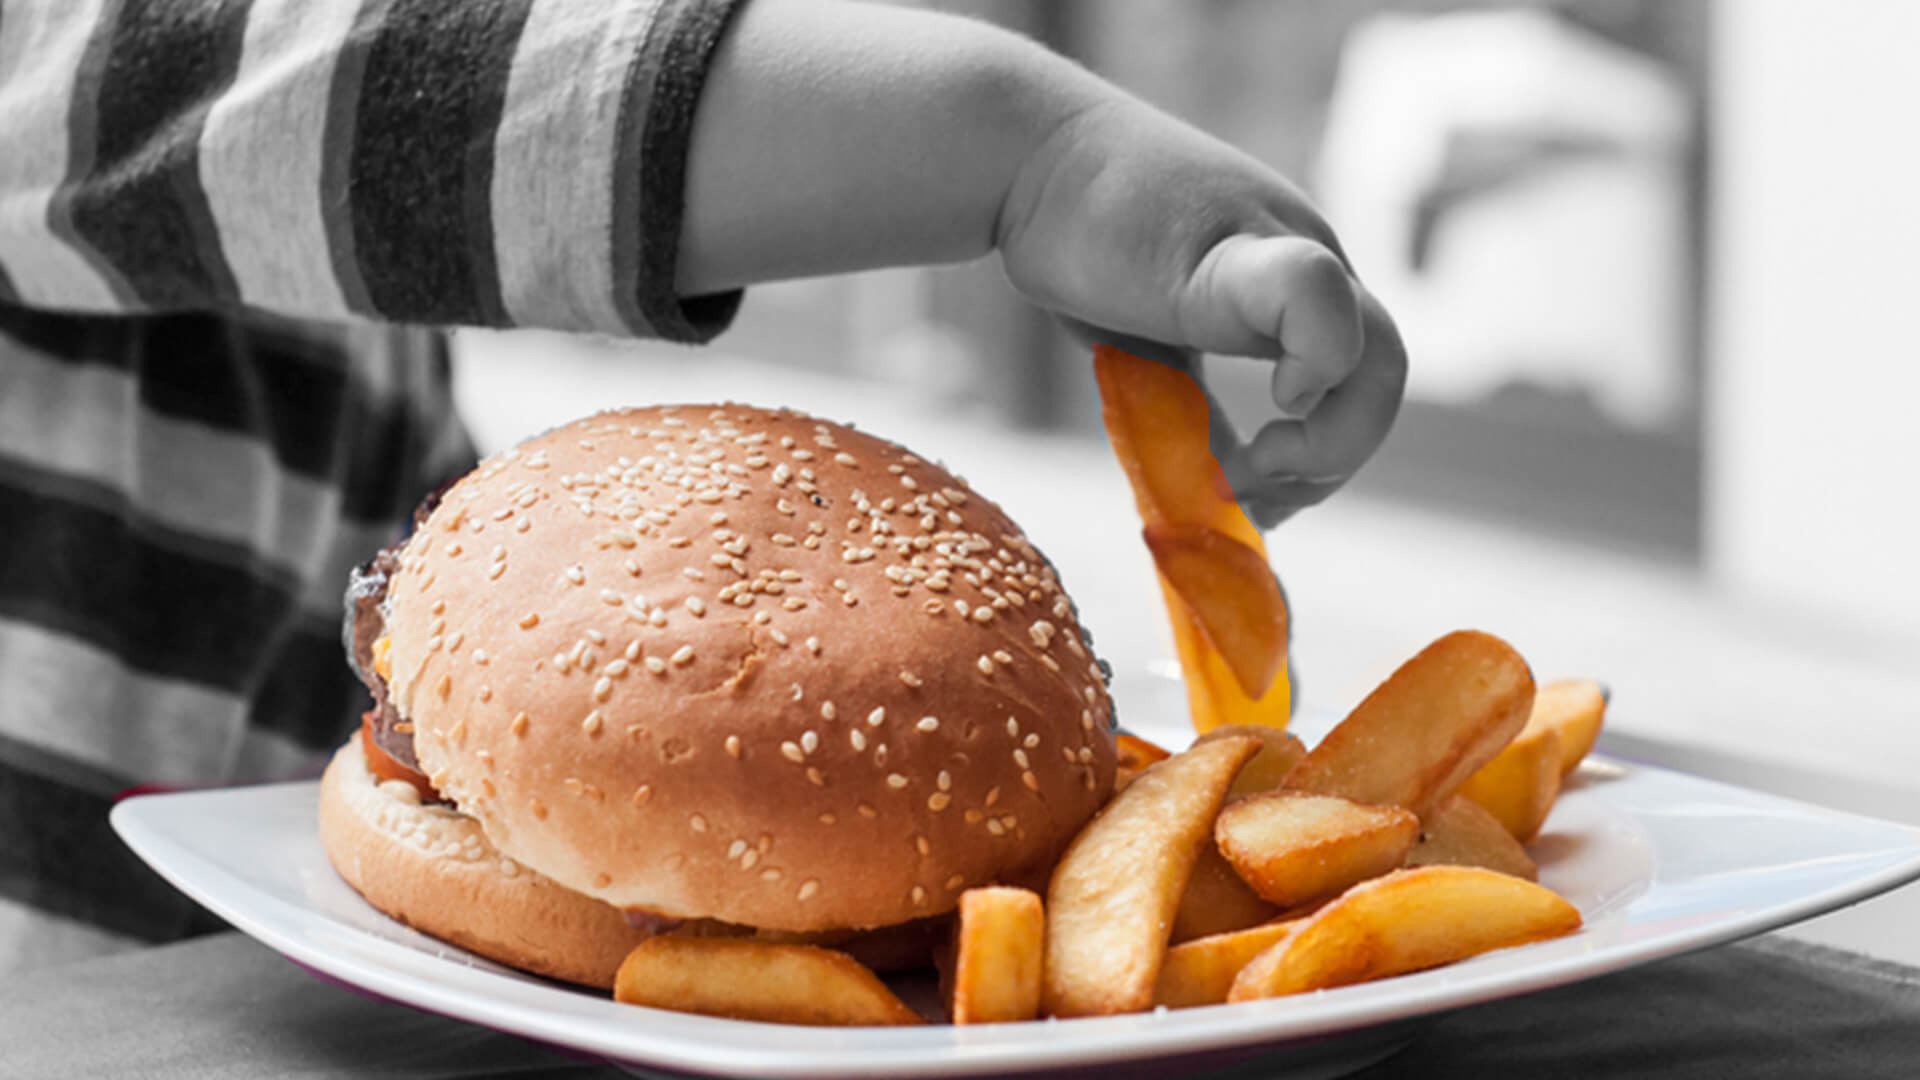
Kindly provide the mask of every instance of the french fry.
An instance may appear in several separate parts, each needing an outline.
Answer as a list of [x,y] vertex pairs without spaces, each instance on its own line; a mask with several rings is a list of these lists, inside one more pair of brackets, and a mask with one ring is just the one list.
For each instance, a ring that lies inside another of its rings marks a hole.
[[1064,1017],[1119,1014],[1149,1008],[1172,922],[1189,877],[1233,777],[1262,744],[1255,738],[1223,739],[1193,747],[1149,768],[1118,794],[1076,836],[1055,868],[1047,897],[1043,1005],[1047,1014]]
[[1173,920],[1170,941],[1177,944],[1193,939],[1247,928],[1272,919],[1278,912],[1277,908],[1263,899],[1237,874],[1220,853],[1216,844],[1210,840],[1202,846]]
[[1164,582],[1183,600],[1213,650],[1226,663],[1242,693],[1251,698],[1260,695],[1286,667],[1288,638],[1288,615],[1285,599],[1264,554],[1221,532],[1206,526],[1148,525],[1142,532]]
[[1224,725],[1199,735],[1195,744],[1213,739],[1238,735],[1252,735],[1263,740],[1262,750],[1240,771],[1229,791],[1229,797],[1262,793],[1280,788],[1291,771],[1307,753],[1305,745],[1294,734],[1266,725]]
[[1538,688],[1524,734],[1544,728],[1553,728],[1561,735],[1561,773],[1563,777],[1572,773],[1594,746],[1602,728],[1608,701],[1605,693],[1598,683],[1585,679],[1565,679],[1546,683]]
[[[1095,348],[1094,366],[1109,442],[1133,489],[1139,515],[1146,526],[1196,526],[1215,530],[1255,551],[1264,565],[1266,551],[1262,535],[1239,507],[1209,443],[1209,408],[1203,391],[1186,372],[1102,345]],[[1284,664],[1260,694],[1246,693],[1222,656],[1209,645],[1202,624],[1165,576],[1160,578],[1176,649],[1188,691],[1191,721],[1199,732],[1224,724],[1266,724],[1284,728],[1290,715],[1290,688]]]
[[1284,920],[1265,923],[1238,930],[1201,937],[1171,947],[1161,968],[1155,991],[1154,1005],[1175,1008],[1225,1003],[1236,975],[1247,963],[1291,932],[1303,920]]
[[1411,812],[1395,806],[1368,806],[1336,797],[1283,791],[1241,799],[1226,807],[1216,819],[1215,840],[1230,865],[1264,900],[1288,908],[1338,893],[1355,884],[1399,867],[1419,835],[1419,819]]
[[1520,843],[1499,820],[1478,803],[1457,792],[1439,803],[1422,823],[1422,833],[1405,860],[1405,866],[1448,865],[1480,867],[1531,881],[1538,879],[1538,867]]
[[1457,792],[1482,805],[1522,844],[1532,839],[1538,832],[1558,796],[1561,784],[1562,742],[1558,729],[1544,727],[1521,733],[1485,765],[1472,774]]
[[1117,735],[1117,755],[1115,791],[1122,789],[1149,766],[1170,756],[1170,752],[1143,738],[1123,732]]
[[1525,725],[1533,699],[1533,679],[1526,663],[1505,641],[1477,631],[1459,631],[1443,636],[1400,667],[1309,752],[1287,779],[1287,789],[1339,796],[1359,803],[1400,806],[1423,815],[1502,749]]
[[959,901],[949,1014],[954,1024],[1017,1022],[1037,1018],[1040,1005],[1045,922],[1040,896],[1022,888],[984,887],[963,891]]
[[815,946],[775,944],[735,938],[660,936],[642,943],[626,956],[615,977],[614,997],[621,1002],[676,1011],[763,1022],[824,1026],[892,1026],[924,1023],[870,971],[843,954]]
[[1394,872],[1358,885],[1306,920],[1291,934],[1250,961],[1235,978],[1227,1000],[1237,1002],[1343,986],[1439,966],[1482,953],[1557,937],[1576,931],[1583,923],[1577,909],[1549,889],[1511,876],[1477,868],[1431,866]]

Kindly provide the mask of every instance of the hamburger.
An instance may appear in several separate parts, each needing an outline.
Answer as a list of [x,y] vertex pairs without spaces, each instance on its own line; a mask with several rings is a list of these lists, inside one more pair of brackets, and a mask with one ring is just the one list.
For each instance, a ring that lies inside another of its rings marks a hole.
[[347,648],[376,705],[325,770],[318,813],[322,842],[339,873],[374,906],[415,928],[518,969],[604,987],[630,948],[656,933],[736,933],[832,943],[855,931],[918,926],[952,911],[964,889],[1044,869],[1112,792],[1116,753],[1106,679],[1053,569],[1002,510],[941,467],[881,438],[794,412],[729,405],[629,408],[574,422],[493,457],[422,506],[410,536],[357,573],[348,594]]

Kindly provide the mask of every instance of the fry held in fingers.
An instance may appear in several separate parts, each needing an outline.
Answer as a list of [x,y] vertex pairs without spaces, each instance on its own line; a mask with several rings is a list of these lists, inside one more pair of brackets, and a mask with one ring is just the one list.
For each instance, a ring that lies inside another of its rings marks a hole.
[[1400,866],[1419,835],[1419,818],[1400,807],[1363,805],[1336,797],[1283,791],[1242,799],[1226,807],[1216,820],[1215,837],[1221,852],[1237,873],[1264,899],[1281,907],[1292,907],[1338,893],[1352,885]]
[[1579,910],[1549,889],[1503,874],[1475,868],[1433,866],[1395,872],[1356,886],[1300,924],[1295,931],[1248,963],[1235,978],[1228,1000],[1245,1001],[1339,987],[1440,966],[1497,949],[1546,940],[1572,933],[1583,924]]
[[1338,796],[1366,804],[1400,806],[1422,815],[1496,755],[1526,724],[1535,691],[1529,666],[1512,647],[1495,636],[1475,631],[1456,631],[1437,640],[1399,668],[1314,747],[1286,781],[1288,789]]
[[1149,1008],[1172,923],[1196,858],[1209,836],[1230,781],[1261,746],[1259,740],[1245,737],[1200,744],[1153,766],[1122,790],[1074,839],[1054,870],[1046,903],[1047,928],[1043,1002],[1046,1013],[1063,1017],[1118,1014]]
[[1214,529],[1202,526],[1150,525],[1142,533],[1165,583],[1180,597],[1204,633],[1206,642],[1224,661],[1244,694],[1255,698],[1286,669],[1289,620],[1285,599],[1264,554]]
[[771,944],[742,939],[659,936],[642,943],[630,952],[615,976],[614,998],[623,1003],[743,1020],[818,1026],[899,1026],[925,1022],[869,970],[843,954],[814,946]]

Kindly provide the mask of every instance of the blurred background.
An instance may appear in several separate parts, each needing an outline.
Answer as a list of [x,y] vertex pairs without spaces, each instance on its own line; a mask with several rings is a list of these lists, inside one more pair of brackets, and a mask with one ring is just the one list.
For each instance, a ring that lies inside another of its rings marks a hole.
[[[1885,0],[1819,5],[1783,0],[1574,0],[1530,3],[1220,0],[957,0],[930,5],[998,21],[1040,38],[1150,101],[1252,152],[1307,187],[1340,232],[1359,271],[1399,319],[1414,363],[1405,409],[1386,447],[1342,495],[1272,532],[1272,560],[1291,592],[1300,697],[1306,709],[1343,712],[1404,658],[1450,628],[1479,626],[1512,640],[1543,678],[1588,674],[1611,685],[1614,750],[1658,739],[1669,761],[1698,749],[1741,764],[1737,780],[1920,823],[1920,421],[1920,354],[1906,325],[1920,288],[1919,3]],[[1119,681],[1122,717],[1170,707],[1152,688],[1172,650],[1129,493],[1100,433],[1088,359],[1013,294],[992,262],[755,288],[735,329],[705,351],[526,334],[466,334],[460,342],[462,403],[487,451],[594,409],[625,403],[725,399],[801,407],[902,441],[947,463],[1010,509],[1061,568]],[[1207,375],[1244,425],[1265,420],[1265,373],[1244,362],[1214,361]]]

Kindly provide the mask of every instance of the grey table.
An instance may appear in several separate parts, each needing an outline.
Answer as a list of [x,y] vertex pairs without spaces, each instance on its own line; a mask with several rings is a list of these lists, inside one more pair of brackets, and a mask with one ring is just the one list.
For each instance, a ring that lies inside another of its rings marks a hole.
[[[1647,965],[1564,988],[1445,1013],[1420,1026],[1401,1052],[1355,1075],[1361,1080],[1396,1080],[1409,1077],[1628,1077],[1678,1080],[1920,1076],[1920,971],[1811,944],[1770,936]],[[153,1080],[269,1080],[280,1077],[444,1078],[449,1077],[619,1077],[620,1070],[489,1030],[369,997],[323,980],[237,933],[229,932],[31,974],[0,988],[0,1077],[134,1077]],[[1218,1075],[1255,1078],[1270,1073],[1255,1060]]]

